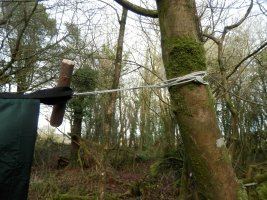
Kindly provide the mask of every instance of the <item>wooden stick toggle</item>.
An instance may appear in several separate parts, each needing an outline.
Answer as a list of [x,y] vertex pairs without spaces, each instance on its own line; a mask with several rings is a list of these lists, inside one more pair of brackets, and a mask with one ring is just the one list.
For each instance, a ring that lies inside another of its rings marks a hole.
[[[71,80],[74,67],[74,62],[70,60],[64,59],[63,58],[61,65],[61,66],[58,83],[57,82],[57,87],[70,87]],[[66,106],[66,102],[58,104],[57,104],[53,106],[53,109],[50,120],[50,125],[56,127],[60,126],[62,123],[64,116]]]

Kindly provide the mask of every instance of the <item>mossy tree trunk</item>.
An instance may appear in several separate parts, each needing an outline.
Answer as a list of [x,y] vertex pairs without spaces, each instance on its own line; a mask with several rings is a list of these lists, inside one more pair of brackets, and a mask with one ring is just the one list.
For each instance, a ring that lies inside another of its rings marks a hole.
[[[176,86],[169,89],[171,97],[172,108],[175,114],[177,122],[178,122],[184,145],[187,161],[190,166],[191,172],[196,182],[197,191],[203,199],[224,200],[246,199],[245,194],[242,198],[240,188],[229,158],[225,145],[219,144],[221,136],[218,126],[214,108],[214,103],[209,91],[208,87],[204,85],[191,83],[183,86]],[[194,0],[157,0],[158,11],[160,24],[162,44],[162,51],[166,74],[168,79],[188,74],[192,72],[206,70],[205,55],[202,44],[200,42],[200,35],[199,24]]]
[[70,163],[71,167],[77,167],[79,163],[78,160],[79,156],[78,154],[80,146],[80,142],[82,129],[83,113],[84,111],[83,107],[84,103],[84,97],[77,97],[76,101],[73,107],[73,120],[71,124],[71,148]]
[[[171,99],[172,108],[175,114],[180,130],[184,145],[186,157],[186,163],[188,164],[189,172],[193,176],[197,190],[202,199],[221,200],[240,200],[247,199],[247,195],[238,182],[231,164],[231,161],[219,129],[214,107],[214,103],[208,87],[204,85],[191,83],[186,85],[173,87],[169,88]],[[156,0],[158,9],[157,11],[144,9],[139,6],[134,5],[130,2],[126,0],[114,0],[119,4],[138,14],[155,18],[159,18],[161,32],[163,61],[165,66],[166,74],[168,79],[188,74],[192,72],[206,70],[205,55],[203,46],[200,42],[200,32],[195,0]]]

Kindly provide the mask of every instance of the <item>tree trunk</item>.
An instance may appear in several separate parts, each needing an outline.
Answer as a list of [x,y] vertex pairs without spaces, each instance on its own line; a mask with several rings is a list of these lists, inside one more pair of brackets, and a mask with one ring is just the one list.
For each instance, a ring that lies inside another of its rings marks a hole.
[[80,142],[82,126],[83,112],[83,105],[84,97],[78,97],[79,99],[80,104],[74,107],[73,116],[73,122],[71,125],[71,156],[70,161],[71,167],[75,167],[78,166],[78,154],[80,146]]
[[[107,156],[109,147],[112,143],[112,131],[114,124],[115,108],[117,97],[117,92],[112,92],[109,96],[108,94],[108,99],[107,104],[105,108],[104,125],[103,124],[104,130],[103,129],[104,135],[104,146],[103,157],[101,161],[100,172],[101,170],[101,178],[99,188],[99,200],[103,200],[106,199],[105,188],[106,182],[106,169],[108,162]],[[121,75],[122,61],[123,45],[125,30],[127,16],[128,10],[124,8],[123,9],[122,16],[120,22],[119,20],[120,26],[119,35],[118,39],[116,56],[115,63],[115,70],[114,77],[112,85],[112,89],[116,89],[119,87],[120,75]],[[117,137],[117,132],[116,135]],[[115,140],[116,142],[116,137]]]
[[229,89],[228,87],[225,63],[222,56],[223,56],[223,45],[224,44],[220,43],[218,45],[218,62],[222,80],[223,93],[223,97],[226,104],[227,109],[230,111],[231,115],[231,132],[230,134],[227,142],[229,147],[229,152],[231,159],[231,160],[235,160],[236,147],[236,143],[239,137],[239,133],[238,129],[239,123],[239,117],[238,112],[230,98],[229,93]]
[[[125,29],[128,9],[123,8],[123,11],[121,19],[119,22],[120,24],[119,36],[118,39],[116,56],[115,63],[115,70],[114,77],[111,90],[112,89],[116,89],[119,87],[120,73],[121,75],[122,59],[123,45]],[[104,126],[105,144],[109,146],[111,142],[110,143],[112,132],[112,128],[114,116],[116,100],[117,98],[117,92],[112,92],[108,97],[108,105],[106,106],[105,117]]]
[[[214,102],[207,86],[191,83],[183,86],[176,86],[169,88],[171,98],[172,108],[175,114],[181,133],[186,154],[187,161],[192,171],[192,174],[196,182],[196,188],[200,196],[205,199],[220,200],[229,200],[246,199],[246,193],[241,190],[230,161],[227,150],[225,145],[220,143],[222,137],[217,122],[214,107]],[[199,24],[194,0],[157,0],[162,41],[162,52],[166,73],[168,79],[188,74],[194,71],[199,71],[206,70],[205,55],[202,44],[200,42],[200,35]]]
[[132,105],[129,105],[128,108],[128,115],[127,115],[129,122],[129,130],[130,134],[129,139],[129,145],[127,145],[131,148],[135,148],[137,146],[136,142],[136,138],[137,122],[139,110],[139,104],[137,102],[133,101]]

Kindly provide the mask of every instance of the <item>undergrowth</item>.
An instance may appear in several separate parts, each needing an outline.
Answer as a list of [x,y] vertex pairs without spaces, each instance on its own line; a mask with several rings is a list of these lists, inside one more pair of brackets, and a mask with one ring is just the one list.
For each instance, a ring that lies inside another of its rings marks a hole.
[[[179,197],[179,193],[182,186],[181,176],[184,174],[184,153],[182,149],[178,149],[174,151],[169,151],[164,153],[150,152],[154,149],[143,151],[122,147],[108,150],[108,160],[106,168],[106,175],[105,185],[106,199],[111,200],[119,200],[123,199],[128,200],[155,200],[160,199],[165,200],[175,200]],[[61,155],[68,156],[70,144],[60,144],[56,143],[52,140],[39,140],[36,145],[34,163],[32,170],[28,200],[97,200],[98,196],[100,180],[101,180],[101,171],[99,167],[99,162],[101,153],[99,145],[88,142],[83,143],[80,155],[83,163],[74,168],[69,166],[59,169],[57,166],[58,159]],[[267,200],[267,182],[261,182],[263,183],[247,188],[250,200]],[[188,186],[189,196],[196,190],[191,179]],[[266,168],[262,168],[254,173],[264,173]]]

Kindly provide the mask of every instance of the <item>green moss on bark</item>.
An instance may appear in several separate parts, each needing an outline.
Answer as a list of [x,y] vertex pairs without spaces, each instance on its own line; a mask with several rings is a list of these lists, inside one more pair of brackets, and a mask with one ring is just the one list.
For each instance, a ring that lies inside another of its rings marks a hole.
[[[186,159],[189,163],[191,167],[193,179],[194,179],[196,184],[197,190],[201,195],[207,199],[214,199],[213,194],[206,191],[211,191],[215,185],[211,183],[213,183],[212,178],[212,174],[209,167],[207,165],[206,159],[203,154],[198,154],[201,150],[195,145],[191,145],[195,143],[194,138],[191,136],[190,138],[190,131],[186,127],[180,126],[180,129],[184,144],[186,147],[187,156],[188,155]],[[202,181],[205,180],[207,181]]]
[[174,104],[173,102],[172,106],[173,112],[177,114],[177,113],[182,114],[182,113],[188,116],[192,116],[192,110],[187,106],[186,105],[186,101],[184,95],[183,95],[178,92],[171,92],[171,97],[172,101],[179,102],[178,104]]
[[231,160],[229,154],[229,153],[226,148],[227,147],[222,147],[223,149],[223,158],[225,162],[225,163],[230,164],[231,164]]
[[[166,65],[166,72],[168,79],[189,74],[195,71],[202,71],[206,70],[205,52],[202,43],[193,38],[184,36],[170,39],[164,41],[165,45],[164,45],[167,53],[167,57],[165,65]],[[188,115],[192,115],[193,111],[187,107],[183,95],[179,94],[179,92],[171,92],[172,88],[170,90],[172,98],[175,102],[179,102],[179,104],[175,104],[174,111]],[[191,91],[197,90],[198,85],[192,83],[185,86]],[[213,104],[213,98],[210,98],[209,103]]]
[[208,100],[210,100],[206,103],[210,104],[207,106],[211,106],[214,107],[215,105],[215,101],[216,103],[214,96],[212,94],[210,87],[206,87],[207,92],[208,96]]
[[206,70],[205,52],[202,43],[199,42],[192,38],[188,37],[178,37],[180,38],[171,39],[167,41],[166,45],[168,49],[167,51],[168,53],[168,63],[166,67],[166,71],[168,78],[173,78],[179,76],[185,75],[191,73],[195,71],[199,71]]

